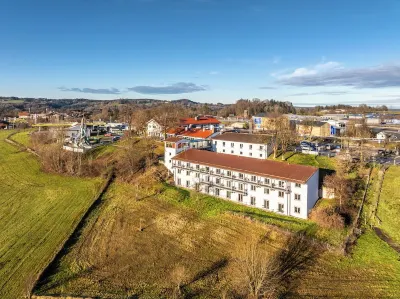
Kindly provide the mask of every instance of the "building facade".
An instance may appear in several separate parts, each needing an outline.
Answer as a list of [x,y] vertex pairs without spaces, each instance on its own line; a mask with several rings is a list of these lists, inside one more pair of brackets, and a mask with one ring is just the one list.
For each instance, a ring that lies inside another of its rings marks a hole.
[[229,155],[203,150],[190,149],[180,153],[172,158],[171,170],[174,176],[175,184],[182,187],[196,190],[202,193],[208,194],[238,203],[247,205],[284,215],[307,219],[310,211],[318,200],[319,174],[318,168],[313,167],[266,160],[261,161],[257,159]]
[[247,157],[259,159],[266,159],[273,151],[271,143],[272,137],[268,135],[259,135],[253,134],[235,133],[228,132],[219,135],[212,138],[213,151],[230,155],[234,155],[243,157]]
[[164,138],[164,128],[158,122],[153,119],[152,119],[146,123],[146,133],[148,137],[159,138]]
[[302,136],[310,136],[323,137],[327,137],[331,136],[331,126],[332,125],[327,122],[315,121],[309,121],[305,122],[301,122],[297,123],[296,128],[297,132]]

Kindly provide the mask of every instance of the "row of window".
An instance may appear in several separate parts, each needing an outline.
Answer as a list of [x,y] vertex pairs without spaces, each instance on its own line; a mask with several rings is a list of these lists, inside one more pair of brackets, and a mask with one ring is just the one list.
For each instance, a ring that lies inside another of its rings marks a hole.
[[[238,188],[240,191],[244,191],[245,190],[244,185],[243,183],[239,183]],[[232,181],[225,181],[226,187],[231,188],[232,186]],[[299,194],[294,194],[294,199],[297,200],[301,200],[301,195]],[[278,191],[278,197],[284,198],[284,191]],[[255,185],[250,185],[250,190],[252,191],[256,191],[257,186]],[[269,195],[270,193],[270,189],[268,188],[264,188],[264,194]],[[216,178],[215,183],[218,184],[222,183],[222,182],[220,178]],[[211,182],[210,177],[206,175],[205,179],[207,182]],[[198,178],[200,178],[200,174],[199,173],[195,173],[195,177]],[[190,175],[190,171],[186,171],[186,175]],[[180,168],[178,171],[178,174],[182,173],[181,172]],[[191,182],[187,181],[188,182],[189,182],[187,185],[189,186]],[[178,182],[179,181],[182,179],[178,178]]]
[[[250,152],[249,155],[251,158],[253,155],[253,153]],[[259,157],[262,158],[263,158],[263,154],[259,154]],[[229,153],[234,154],[234,150],[230,150],[232,151]],[[243,155],[243,153],[241,150],[239,154],[242,155]],[[223,149],[222,152],[225,153],[226,153],[225,149]]]
[[[271,209],[270,208],[269,200],[265,199],[263,203],[263,208],[267,209]],[[280,203],[278,205],[278,212],[284,213],[284,204]],[[250,198],[250,205],[256,206],[256,199],[253,195]],[[226,194],[226,198],[231,199],[232,199],[232,192],[227,190]],[[238,194],[238,202],[243,203],[243,194]],[[220,196],[220,189],[216,188],[215,187],[215,191],[214,195],[216,196]],[[300,207],[294,207],[294,212],[298,214],[300,214]],[[191,186],[190,181],[186,181],[186,185],[184,185],[188,188]],[[181,180],[179,177],[177,181],[178,185],[183,185],[181,184]],[[205,192],[209,194],[209,190],[207,187],[205,191]],[[197,184],[196,189],[200,188]],[[300,195],[296,194],[297,195],[298,195],[300,200]]]
[[[260,145],[258,149],[260,150],[264,150],[264,146],[262,145]],[[253,149],[253,145],[251,144],[250,143],[248,148],[251,150]],[[244,144],[240,143],[242,144],[239,144],[239,146],[241,149],[244,148]],[[230,144],[232,148],[235,146],[235,143],[231,142]],[[227,142],[222,142],[222,146],[225,147],[226,143]],[[214,141],[214,144],[217,145],[217,141]]]
[[[278,180],[278,185],[281,189],[285,187],[285,181],[280,180],[279,182]],[[251,174],[250,179],[253,182],[257,182],[257,176]],[[264,183],[268,185],[272,182],[269,178],[264,178]],[[241,173],[238,173],[239,180],[240,179],[245,179],[245,174]],[[222,170],[216,167],[215,172],[217,174],[223,174]],[[191,168],[191,163],[187,161],[185,166],[188,168]],[[232,176],[232,171],[226,171],[226,176]],[[295,187],[300,188],[302,184],[298,183],[295,183]],[[200,165],[196,164],[195,167],[196,170],[200,170]],[[206,165],[205,169],[207,172],[211,169],[207,166]],[[182,162],[178,160],[178,166],[182,166]],[[187,171],[187,175],[190,175],[190,171]],[[178,173],[181,173],[181,170],[178,169]]]

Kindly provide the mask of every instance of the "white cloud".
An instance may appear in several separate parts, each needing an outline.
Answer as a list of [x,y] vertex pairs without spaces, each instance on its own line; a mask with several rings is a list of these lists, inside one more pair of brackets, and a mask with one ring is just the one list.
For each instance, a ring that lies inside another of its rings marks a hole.
[[321,63],[311,67],[304,67],[298,68],[291,72],[282,74],[276,73],[271,75],[276,78],[276,83],[283,85],[304,87],[317,86],[346,86],[356,88],[372,88],[395,87],[400,87],[400,65],[393,64],[391,65],[380,65],[371,67],[355,68],[347,68],[335,61],[330,61],[328,62]]

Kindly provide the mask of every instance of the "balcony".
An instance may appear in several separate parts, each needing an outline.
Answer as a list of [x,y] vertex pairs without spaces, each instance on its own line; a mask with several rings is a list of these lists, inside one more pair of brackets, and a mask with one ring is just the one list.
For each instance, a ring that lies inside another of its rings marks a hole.
[[288,194],[289,193],[291,193],[290,186],[283,187],[279,187],[277,184],[273,183],[269,183],[269,184],[262,180],[251,181],[250,179],[245,177],[241,178],[236,175],[231,174],[230,177],[227,173],[223,172],[222,172],[218,174],[213,170],[205,169],[207,168],[194,169],[194,166],[188,167],[185,165],[181,165],[173,164],[172,166],[173,168],[177,168],[189,170],[204,173],[208,173],[213,176],[229,179],[241,181],[245,183],[253,183],[251,184],[260,185],[256,187],[260,187],[262,186],[270,188],[273,190],[280,190],[284,191]]

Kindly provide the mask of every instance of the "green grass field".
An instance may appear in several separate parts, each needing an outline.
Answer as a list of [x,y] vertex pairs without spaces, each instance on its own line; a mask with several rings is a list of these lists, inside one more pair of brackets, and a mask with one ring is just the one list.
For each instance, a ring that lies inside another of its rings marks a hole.
[[[3,141],[11,131],[0,131],[0,171],[1,175],[0,188],[0,299],[11,299],[20,298],[25,295],[38,275],[47,265],[51,258],[59,249],[93,201],[102,182],[98,179],[89,180],[78,178],[65,177],[42,173],[39,164],[31,154],[21,151]],[[14,136],[19,142],[26,141],[25,132]]]
[[[312,166],[318,167],[324,169],[331,170],[335,170],[335,161],[333,158],[325,157],[327,156],[312,155],[300,153],[296,153],[289,151],[284,154],[285,160],[287,162],[292,164],[296,164]],[[273,159],[273,154],[272,154],[267,158],[272,159],[278,161],[282,161],[281,154],[278,155],[276,159]]]
[[294,298],[400,298],[400,264],[399,255],[390,247],[384,241],[380,240],[372,230],[367,230],[360,238],[350,256],[345,256],[332,252],[326,252],[321,258],[314,268],[304,274]]
[[378,226],[394,240],[400,245],[400,166],[391,166],[386,172],[384,177],[377,214],[382,223]]
[[30,135],[32,132],[32,130],[28,129],[29,130],[25,130],[18,132],[12,136],[11,135],[11,139],[25,146],[29,147],[30,145]]

